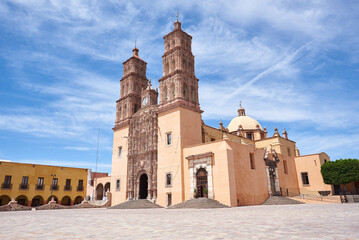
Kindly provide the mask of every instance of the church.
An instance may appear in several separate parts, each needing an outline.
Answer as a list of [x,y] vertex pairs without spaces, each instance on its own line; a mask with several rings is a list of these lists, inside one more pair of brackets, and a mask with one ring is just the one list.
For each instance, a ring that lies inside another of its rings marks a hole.
[[247,115],[245,110],[241,105],[237,114],[226,128],[221,122],[218,129],[207,125],[202,119],[198,93],[199,81],[196,77],[194,56],[191,49],[192,37],[181,29],[181,23],[177,20],[172,31],[164,36],[163,74],[159,81],[159,90],[152,88],[151,82],[146,76],[147,63],[139,57],[139,49],[134,48],[132,56],[123,63],[123,76],[120,82],[120,97],[116,102],[116,118],[114,127],[111,183],[112,205],[138,199],[147,199],[164,207],[176,204],[193,198],[208,197],[230,206],[260,205],[271,196],[296,196],[303,193],[316,193],[320,191],[331,191],[331,186],[324,184],[320,174],[320,166],[330,158],[324,153],[301,156],[295,142],[289,139],[285,129],[281,135],[276,127],[274,136],[268,136],[267,128],[262,128],[259,122]]

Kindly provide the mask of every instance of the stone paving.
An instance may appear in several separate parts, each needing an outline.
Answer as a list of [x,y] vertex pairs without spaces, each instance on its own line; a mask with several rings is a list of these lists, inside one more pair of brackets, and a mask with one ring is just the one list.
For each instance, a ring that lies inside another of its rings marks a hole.
[[212,209],[176,209],[172,210],[164,209],[76,209],[54,210],[11,212],[0,212],[0,239],[129,239],[359,239],[359,204],[299,204],[297,205],[278,205]]

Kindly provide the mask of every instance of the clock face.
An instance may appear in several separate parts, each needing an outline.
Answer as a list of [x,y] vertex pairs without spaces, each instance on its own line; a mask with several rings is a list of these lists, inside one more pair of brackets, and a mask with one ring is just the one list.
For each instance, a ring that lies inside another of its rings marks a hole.
[[147,105],[148,101],[148,98],[146,97],[144,97],[142,103],[143,106]]

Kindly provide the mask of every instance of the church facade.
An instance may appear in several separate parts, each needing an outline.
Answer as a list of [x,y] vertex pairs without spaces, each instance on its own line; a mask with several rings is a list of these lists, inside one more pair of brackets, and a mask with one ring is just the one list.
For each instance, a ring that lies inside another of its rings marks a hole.
[[[267,132],[256,120],[246,115],[245,108],[239,107],[238,114],[226,129],[221,122],[219,128],[210,127],[202,121],[198,95],[198,80],[195,75],[194,56],[191,50],[192,37],[181,29],[181,22],[175,21],[173,31],[164,36],[165,51],[162,57],[163,65],[163,76],[159,80],[159,91],[152,88],[151,83],[146,76],[146,62],[139,57],[139,51],[135,46],[132,57],[123,63],[123,76],[120,82],[120,97],[116,103],[116,119],[114,129],[111,182],[112,204],[115,205],[132,199],[147,199],[163,206],[167,206],[198,197],[209,197],[231,206],[251,205],[262,204],[269,196],[280,195],[291,196],[298,195],[305,189],[311,192],[330,190],[330,186],[320,182],[320,165],[324,155],[314,154],[318,162],[319,168],[312,167],[312,157],[300,157],[295,142],[289,139],[286,130],[280,135],[276,128],[273,136],[268,137]],[[320,183],[314,185],[307,182],[308,172]],[[301,173],[296,167],[300,163]]]

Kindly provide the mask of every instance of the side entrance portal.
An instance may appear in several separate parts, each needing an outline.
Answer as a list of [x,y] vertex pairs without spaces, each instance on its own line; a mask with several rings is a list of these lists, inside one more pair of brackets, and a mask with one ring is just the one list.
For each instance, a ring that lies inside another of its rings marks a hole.
[[148,178],[146,174],[142,174],[140,177],[139,186],[139,199],[147,199],[148,193]]
[[206,197],[204,196],[208,194],[208,187],[207,172],[204,168],[200,168],[197,172],[196,176],[197,178],[197,197]]

